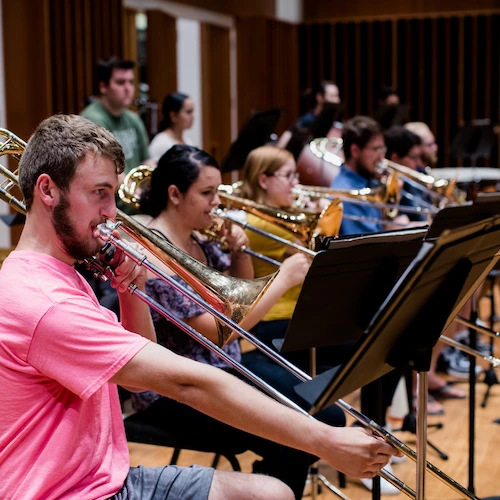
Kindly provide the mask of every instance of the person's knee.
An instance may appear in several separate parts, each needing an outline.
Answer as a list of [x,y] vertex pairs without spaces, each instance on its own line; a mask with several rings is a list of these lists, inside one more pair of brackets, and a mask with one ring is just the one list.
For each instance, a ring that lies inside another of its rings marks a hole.
[[217,500],[235,498],[246,500],[267,500],[271,498],[277,500],[294,500],[294,495],[290,487],[281,481],[273,477],[264,475],[235,472],[220,471],[216,470],[214,474],[208,500]]

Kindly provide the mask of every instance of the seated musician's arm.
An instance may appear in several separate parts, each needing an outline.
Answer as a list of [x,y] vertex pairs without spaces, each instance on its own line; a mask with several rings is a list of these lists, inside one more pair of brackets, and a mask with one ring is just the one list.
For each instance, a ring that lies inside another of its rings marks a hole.
[[245,383],[219,369],[181,357],[156,344],[149,343],[140,351],[110,380],[120,385],[141,387],[174,399],[190,406],[225,423],[261,437],[314,454],[326,460],[337,469],[353,477],[371,477],[384,465],[389,461],[390,455],[399,453],[392,447],[359,427],[337,428],[329,426],[278,403]]

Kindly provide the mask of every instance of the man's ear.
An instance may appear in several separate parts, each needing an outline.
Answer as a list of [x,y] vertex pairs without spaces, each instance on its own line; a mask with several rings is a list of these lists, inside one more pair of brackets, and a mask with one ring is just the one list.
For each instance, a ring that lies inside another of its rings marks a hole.
[[100,82],[98,83],[99,93],[101,95],[105,95],[108,87],[105,82]]
[[401,164],[402,158],[400,158],[398,154],[394,152],[391,152],[389,160],[391,160],[393,162]]
[[35,193],[44,204],[51,207],[55,206],[59,202],[60,196],[59,189],[48,174],[41,174],[38,178],[35,187]]
[[352,144],[350,147],[351,153],[351,157],[356,159],[359,158],[359,157],[361,153],[361,148],[356,144]]

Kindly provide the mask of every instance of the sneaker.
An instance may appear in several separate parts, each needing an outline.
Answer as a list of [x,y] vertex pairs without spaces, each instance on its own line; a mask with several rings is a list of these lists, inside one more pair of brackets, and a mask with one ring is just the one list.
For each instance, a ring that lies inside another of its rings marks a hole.
[[[482,356],[486,357],[492,355],[493,353],[491,350],[492,348],[489,343],[483,341],[479,338],[476,339],[476,345],[475,349],[480,352]],[[454,340],[456,340],[464,345],[470,347],[469,331],[465,331],[457,334]]]
[[[386,480],[384,478],[380,478],[380,489],[381,495],[396,495],[402,492]],[[364,486],[370,491],[372,491],[373,485],[373,479],[369,478],[364,478],[360,480]],[[394,473],[390,464],[389,464],[383,468],[392,474]]]
[[[468,379],[470,375],[470,361],[468,355],[456,348],[454,355],[449,358],[449,366],[447,372],[450,376],[463,379]],[[483,370],[480,365],[476,365],[475,368],[476,376],[480,375]]]

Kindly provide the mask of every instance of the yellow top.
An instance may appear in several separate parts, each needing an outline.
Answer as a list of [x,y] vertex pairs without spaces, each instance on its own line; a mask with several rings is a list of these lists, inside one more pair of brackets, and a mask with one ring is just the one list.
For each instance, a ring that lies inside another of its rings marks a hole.
[[[258,234],[253,231],[247,229],[246,233],[249,239],[249,247],[254,251],[281,262],[286,258],[287,246],[271,238]],[[264,317],[262,321],[270,321],[291,318],[301,289],[301,285],[297,285],[286,292]],[[247,214],[247,220],[248,224],[257,228],[291,241],[295,239],[294,235],[290,232],[251,214]],[[259,258],[252,257],[253,264],[256,277],[261,277],[274,273],[277,267]]]

